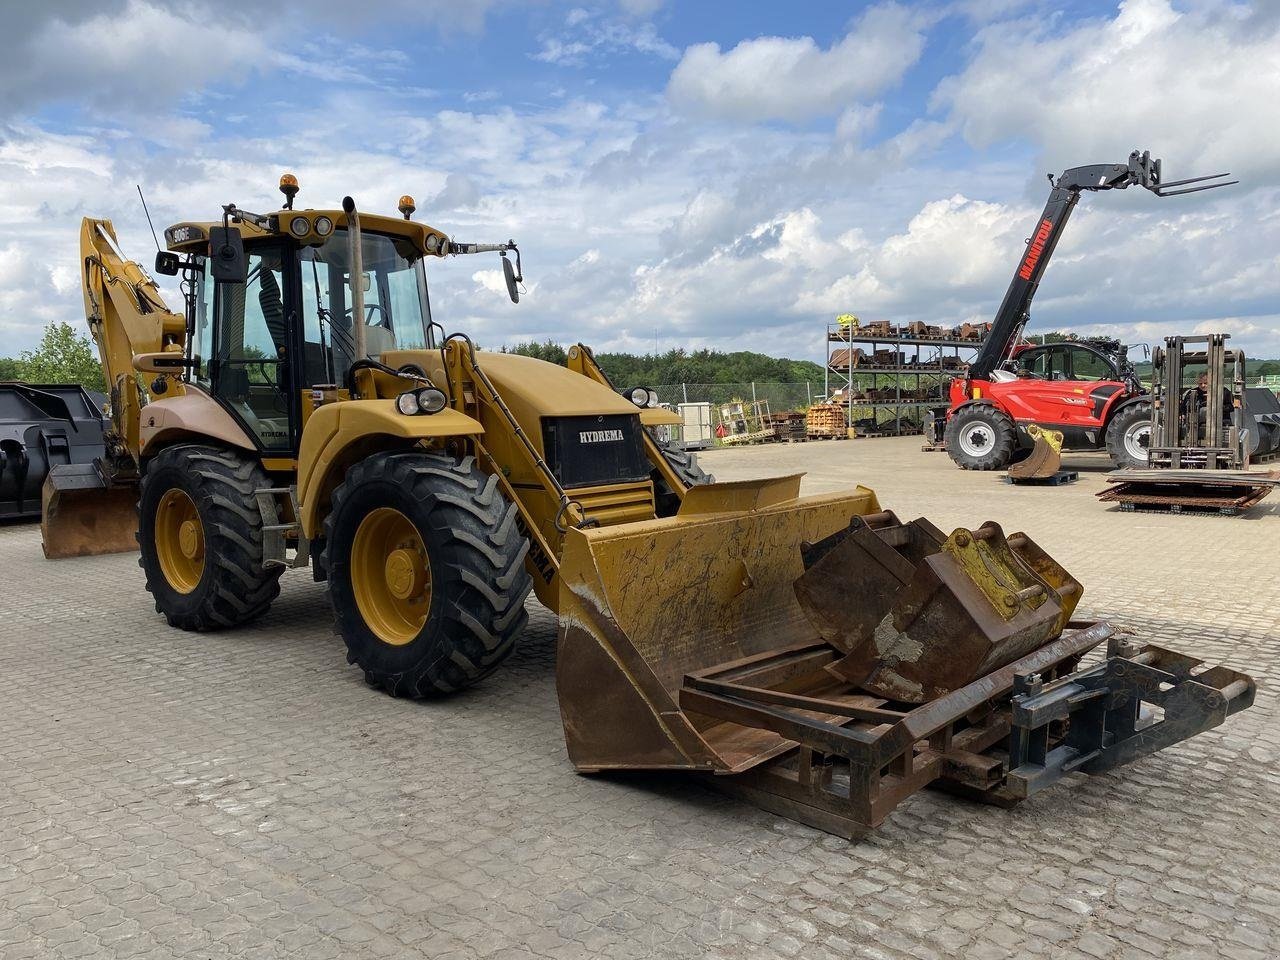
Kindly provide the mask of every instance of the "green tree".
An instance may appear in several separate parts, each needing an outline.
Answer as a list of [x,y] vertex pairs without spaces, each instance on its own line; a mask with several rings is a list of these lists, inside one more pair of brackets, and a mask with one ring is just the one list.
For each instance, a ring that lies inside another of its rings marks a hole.
[[564,365],[567,361],[567,352],[564,347],[549,339],[541,343],[531,342],[521,342],[509,348],[504,344],[501,348],[501,352],[527,356],[553,363],[559,365]]
[[105,391],[105,381],[95,348],[87,336],[77,333],[67,322],[50,323],[45,329],[39,346],[33,351],[23,351],[17,361],[9,358],[0,361],[0,379],[19,379],[34,383],[77,383],[91,390]]

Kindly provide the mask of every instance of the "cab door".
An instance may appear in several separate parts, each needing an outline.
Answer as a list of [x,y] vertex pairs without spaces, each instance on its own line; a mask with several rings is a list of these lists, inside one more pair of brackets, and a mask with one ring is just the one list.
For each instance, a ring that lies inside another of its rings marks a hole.
[[208,363],[208,376],[211,392],[236,419],[240,421],[264,452],[285,453],[295,449],[296,393],[290,386],[290,358],[293,351],[286,305],[290,302],[286,295],[293,282],[290,272],[291,256],[284,244],[270,242],[246,246],[248,269],[245,283],[218,282],[214,293],[212,339]]

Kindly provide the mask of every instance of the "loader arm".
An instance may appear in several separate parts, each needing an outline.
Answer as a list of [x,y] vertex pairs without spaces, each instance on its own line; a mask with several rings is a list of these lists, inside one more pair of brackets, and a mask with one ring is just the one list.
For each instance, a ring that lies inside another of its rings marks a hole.
[[1224,174],[1167,182],[1162,179],[1161,160],[1151,158],[1149,153],[1134,150],[1126,163],[1089,165],[1066,169],[1055,181],[1050,175],[1051,190],[1047,201],[995,316],[990,330],[969,368],[968,378],[984,380],[1009,356],[1030,316],[1031,304],[1043,275],[1082,192],[1121,189],[1137,184],[1162,198],[1230,185],[1238,181],[1223,181]]
[[[139,459],[141,408],[147,400],[136,380],[135,355],[171,352],[179,359],[185,346],[187,329],[186,316],[169,310],[154,281],[136,261],[126,259],[121,252],[111,221],[83,218],[80,242],[84,304],[87,323],[97,347],[110,394],[111,427],[107,441],[108,458],[114,461],[132,460],[135,467]],[[168,377],[170,395],[177,396],[184,392],[180,378]]]

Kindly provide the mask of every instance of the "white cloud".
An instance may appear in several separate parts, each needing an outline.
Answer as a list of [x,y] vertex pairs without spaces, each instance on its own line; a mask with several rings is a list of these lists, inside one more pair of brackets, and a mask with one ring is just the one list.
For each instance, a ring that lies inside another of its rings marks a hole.
[[925,42],[922,17],[902,6],[893,4],[871,7],[844,38],[825,51],[810,37],[786,38],[773,36],[746,40],[724,53],[716,42],[690,46],[671,76],[667,92],[673,104],[695,114],[740,121],[779,119],[794,121],[834,114],[854,100],[875,95],[897,83],[919,58]]
[[407,15],[443,30],[478,30],[496,0],[471,0],[463,5],[445,0],[370,0],[355,7],[345,0],[282,0],[266,17],[258,0],[223,0],[215,8],[188,0],[102,0],[93,4],[68,0],[5,4],[5,57],[0,60],[0,117],[28,112],[50,102],[72,101],[121,113],[168,104],[214,81],[243,82],[279,69],[355,83],[371,83],[371,72],[397,67],[397,51],[373,50],[348,40],[340,42],[322,33],[309,42],[320,44],[321,57],[289,52],[301,46],[296,28],[299,21],[323,24],[336,33],[352,34]]
[[637,53],[664,60],[677,60],[681,52],[662,38],[653,23],[646,21],[640,23],[599,16],[595,12],[576,7],[565,16],[563,33],[557,34],[546,34],[540,37],[541,49],[532,56],[534,60],[561,66],[582,66],[591,61],[600,61],[607,56],[630,53]]
[[960,74],[941,83],[934,98],[935,109],[951,111],[969,142],[980,149],[1007,141],[1031,140],[1041,151],[1045,169],[1123,160],[1135,146],[1165,157],[1169,179],[1231,170],[1252,185],[1280,183],[1280,127],[1272,121],[1280,99],[1280,17],[1275,4],[1194,3],[1180,12],[1167,0],[1122,0],[1115,15],[1065,26],[1059,18],[1030,17],[992,25],[979,33],[976,57]]
[[[766,117],[796,97],[811,124],[706,123],[706,113],[738,120],[736,100],[762,92],[758,79],[729,77],[748,40],[713,61],[728,89],[690,112],[675,108],[674,75],[667,96],[633,88],[586,95],[578,73],[565,70],[563,98],[496,96],[448,103],[394,96],[378,86],[306,84],[307,94],[264,132],[251,122],[229,125],[206,86],[199,112],[164,108],[109,117],[97,109],[93,125],[58,134],[30,120],[0,129],[0,356],[34,346],[44,322],[81,316],[76,241],[81,215],[112,217],[127,253],[149,263],[152,240],[131,185],[143,183],[157,224],[213,216],[222,202],[274,210],[276,177],[286,168],[300,176],[303,206],[330,207],[352,192],[365,210],[392,210],[403,192],[420,198],[418,216],[463,240],[519,240],[530,290],[517,307],[507,300],[496,257],[461,257],[430,265],[435,316],[489,345],[528,339],[584,340],[601,348],[653,349],[655,327],[662,346],[743,348],[820,358],[825,320],[848,309],[867,317],[949,323],[993,315],[1047,187],[1026,156],[1042,148],[1059,166],[1113,158],[1110,141],[1090,141],[1059,159],[1052,122],[1025,123],[974,116],[975,105],[959,95],[978,74],[964,69],[947,87],[934,117],[903,117],[900,102],[878,106],[878,94],[908,68],[875,69],[901,43],[857,64],[865,85],[833,97],[828,86],[804,90],[797,81],[813,64],[844,71],[827,50],[802,42],[786,89],[764,92]],[[1252,351],[1280,355],[1275,306],[1280,294],[1280,188],[1258,186],[1251,183],[1198,198],[1158,201],[1142,191],[1086,196],[1047,275],[1034,311],[1036,329],[1175,332],[1220,323]],[[1083,29],[1109,35],[1111,19],[1038,32],[1028,24],[990,27],[1049,60],[1046,77],[1071,124],[1081,125],[1070,92],[1095,76],[1055,49]],[[1254,42],[1280,26],[1256,13],[1235,33],[1224,14],[1209,18],[1205,40],[1223,61],[1250,54],[1265,86],[1280,70]],[[1254,140],[1265,157],[1272,131],[1229,104],[1214,118],[1208,136],[1229,143]],[[1019,147],[973,154],[954,147],[961,124],[989,123]],[[895,19],[908,41],[923,29],[900,9],[880,7],[851,29],[852,37],[887,37],[874,18]],[[1172,23],[1157,17],[1138,50],[1182,36],[1186,19],[1210,16],[1194,8]],[[111,84],[95,74],[67,95],[84,104]],[[1169,147],[1170,176],[1209,168]],[[974,49],[973,71],[997,53],[985,34]],[[296,49],[333,43],[300,30]],[[596,7],[574,29],[610,19]],[[392,62],[410,84],[422,69]],[[1117,160],[1132,146],[1127,127]],[[1021,118],[1019,94],[1006,97]]]

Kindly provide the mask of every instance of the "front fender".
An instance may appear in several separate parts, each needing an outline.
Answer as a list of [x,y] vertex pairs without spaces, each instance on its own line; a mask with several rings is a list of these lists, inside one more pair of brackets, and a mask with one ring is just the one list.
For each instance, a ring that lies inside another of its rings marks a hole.
[[407,416],[397,410],[393,398],[341,401],[323,405],[310,414],[303,431],[298,458],[298,501],[303,532],[311,540],[318,535],[331,492],[341,481],[351,463],[380,449],[404,445],[404,441],[416,441],[447,437],[483,435],[484,429],[480,422],[452,408],[447,408],[435,414]]

